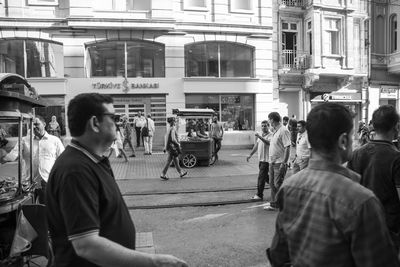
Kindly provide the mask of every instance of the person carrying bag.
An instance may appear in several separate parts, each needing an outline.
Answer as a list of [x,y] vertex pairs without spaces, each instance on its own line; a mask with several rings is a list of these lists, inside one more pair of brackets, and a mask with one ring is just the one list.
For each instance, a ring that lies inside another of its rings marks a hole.
[[161,175],[160,174],[160,178],[164,180],[170,179],[166,177],[166,174],[171,163],[173,161],[176,169],[178,172],[181,178],[188,174],[186,173],[188,172],[182,170],[179,164],[179,157],[178,159],[179,154],[181,154],[180,144],[179,144],[175,128],[175,119],[172,117],[167,120],[170,126],[170,129],[168,135],[164,152],[168,151],[168,156],[167,161]]

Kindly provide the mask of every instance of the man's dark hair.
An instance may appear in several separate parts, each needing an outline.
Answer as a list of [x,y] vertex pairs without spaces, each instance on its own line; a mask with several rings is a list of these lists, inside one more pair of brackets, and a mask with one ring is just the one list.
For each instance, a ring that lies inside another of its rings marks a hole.
[[323,103],[313,108],[309,113],[307,117],[306,129],[308,133],[308,138],[313,150],[325,152],[329,152],[333,151],[340,135],[344,133],[350,133],[353,128],[353,116],[349,109],[342,105],[334,103]]
[[306,125],[306,121],[302,120],[300,120],[296,122],[298,123],[296,124],[299,124],[303,127],[307,126]]
[[269,127],[269,124],[268,120],[264,120],[260,123],[263,124],[267,124]]
[[288,122],[289,121],[289,117],[288,116],[284,116],[282,119],[282,121],[284,121]]
[[373,112],[372,119],[372,123],[375,130],[376,131],[385,133],[396,127],[399,121],[399,115],[396,110],[392,105],[384,105],[382,106],[381,106]]
[[44,118],[40,115],[35,115],[35,118],[39,119],[45,126],[46,122]]
[[270,114],[269,112],[268,119],[275,121],[273,122],[281,122],[281,117],[279,113],[277,112],[271,112]]
[[72,137],[78,137],[84,134],[86,126],[87,121],[93,116],[98,116],[99,120],[103,120],[101,114],[105,111],[103,105],[104,104],[113,103],[113,99],[107,95],[103,95],[96,93],[84,93],[78,95],[72,99],[68,105],[68,110],[67,112],[69,128]]

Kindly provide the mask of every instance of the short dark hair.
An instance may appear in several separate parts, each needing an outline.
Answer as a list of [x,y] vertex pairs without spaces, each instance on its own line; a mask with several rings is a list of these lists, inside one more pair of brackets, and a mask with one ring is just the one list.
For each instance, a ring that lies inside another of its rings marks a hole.
[[269,112],[268,119],[275,121],[273,122],[281,122],[281,117],[279,113],[277,112],[271,112],[270,114]]
[[103,95],[96,93],[84,93],[76,96],[69,102],[68,107],[67,113],[68,119],[68,124],[70,132],[72,137],[78,137],[84,134],[86,126],[87,121],[93,116],[98,116],[101,121],[103,116],[99,116],[105,111],[103,105],[105,104],[113,103],[113,99],[107,95]]
[[268,120],[264,120],[260,123],[262,124],[266,124],[269,125],[269,124]]
[[396,110],[392,105],[385,105],[381,106],[373,112],[372,119],[372,123],[375,130],[375,131],[380,132],[387,132],[396,127],[399,121],[399,115]]
[[171,124],[171,122],[175,121],[175,117],[168,117],[167,120],[168,123]]
[[296,122],[298,123],[296,124],[301,124],[302,127],[305,127],[306,125],[306,121],[302,120],[300,120]]
[[40,115],[35,115],[35,118],[39,119],[42,123],[46,124],[45,119]]
[[281,119],[284,121],[289,121],[289,117],[287,116],[285,116]]
[[344,133],[350,133],[353,128],[353,115],[349,109],[342,105],[335,103],[322,103],[312,109],[309,113],[307,117],[306,129],[308,133],[308,139],[313,150],[325,152],[329,152],[333,151],[340,135]]

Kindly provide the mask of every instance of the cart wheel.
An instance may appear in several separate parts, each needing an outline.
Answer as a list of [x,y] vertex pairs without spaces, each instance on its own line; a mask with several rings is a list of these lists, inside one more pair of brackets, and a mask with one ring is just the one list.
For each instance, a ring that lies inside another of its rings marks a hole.
[[196,157],[192,154],[185,154],[182,158],[182,163],[184,167],[188,168],[192,168],[196,165],[197,161]]
[[209,160],[209,166],[213,165],[216,161],[216,158],[214,154]]

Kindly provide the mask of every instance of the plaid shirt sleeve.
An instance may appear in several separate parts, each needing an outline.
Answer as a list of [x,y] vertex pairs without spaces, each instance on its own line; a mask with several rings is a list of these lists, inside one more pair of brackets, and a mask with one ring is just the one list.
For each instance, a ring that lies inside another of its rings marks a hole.
[[279,213],[276,220],[276,228],[274,236],[272,241],[271,246],[267,251],[267,255],[270,262],[273,267],[290,266],[290,258],[287,240],[281,224],[281,213]]
[[356,266],[369,267],[383,266],[392,267],[396,267],[400,266],[399,259],[397,255],[398,251],[393,244],[388,230],[380,202],[375,198],[371,198],[364,203],[355,213],[350,228],[351,248],[354,261]]

